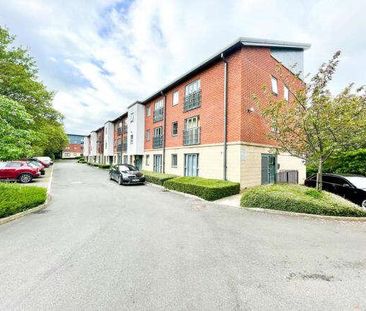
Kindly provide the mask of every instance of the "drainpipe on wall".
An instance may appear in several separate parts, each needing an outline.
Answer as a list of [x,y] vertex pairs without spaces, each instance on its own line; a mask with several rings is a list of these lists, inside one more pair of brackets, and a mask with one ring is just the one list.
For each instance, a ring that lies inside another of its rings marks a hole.
[[162,173],[165,173],[165,156],[166,138],[166,96],[162,91],[160,92],[164,99],[164,108],[163,115],[164,119],[163,124],[163,146],[162,165],[163,165],[162,169]]
[[224,63],[224,127],[223,131],[224,139],[223,162],[223,179],[227,181],[227,84],[228,80],[227,76],[228,68],[228,63],[223,54],[224,53],[221,53],[221,57]]

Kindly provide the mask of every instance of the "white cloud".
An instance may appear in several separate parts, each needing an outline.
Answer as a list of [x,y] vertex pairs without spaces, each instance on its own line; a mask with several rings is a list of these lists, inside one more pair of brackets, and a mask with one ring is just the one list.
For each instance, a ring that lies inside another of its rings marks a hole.
[[18,34],[18,42],[29,47],[40,66],[40,76],[50,87],[58,91],[54,101],[55,107],[64,113],[67,132],[86,133],[102,125],[105,121],[118,115],[133,101],[144,98],[215,52],[241,36],[259,37],[312,43],[312,47],[305,55],[306,70],[313,72],[338,49],[343,50],[343,58],[332,89],[337,90],[349,82],[354,81],[358,84],[365,84],[366,37],[361,35],[366,30],[363,13],[366,9],[366,1],[321,0],[317,1],[255,0],[202,1],[190,0],[168,1],[148,0],[124,1],[104,0],[76,1],[46,0],[16,0],[10,1],[0,0],[0,24],[8,26],[13,34]]

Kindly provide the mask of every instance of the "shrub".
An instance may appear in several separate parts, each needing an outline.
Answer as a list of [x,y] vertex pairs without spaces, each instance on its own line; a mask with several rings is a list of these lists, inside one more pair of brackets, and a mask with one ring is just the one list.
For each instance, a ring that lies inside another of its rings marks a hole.
[[23,211],[37,206],[44,203],[46,199],[47,194],[47,190],[44,188],[33,186],[23,186],[15,184],[10,184],[0,183],[0,218],[12,215]]
[[108,164],[97,164],[96,166],[103,169],[110,169],[111,166]]
[[294,185],[277,184],[273,185],[260,186],[245,190],[241,198],[241,207],[253,207],[303,213],[334,216],[350,216],[359,217],[366,216],[366,211],[364,211],[356,205],[340,197],[325,191],[320,192],[314,189],[299,185]]
[[79,163],[86,163],[86,160],[84,158],[80,158],[76,161]]
[[228,196],[238,194],[240,191],[240,184],[228,181],[212,179],[208,179],[199,177],[178,177],[164,182],[164,186],[168,189],[174,190],[198,196],[206,200],[212,201]]
[[160,185],[163,185],[165,181],[177,177],[176,175],[159,173],[148,171],[143,171],[144,176],[145,174],[146,181],[152,183]]

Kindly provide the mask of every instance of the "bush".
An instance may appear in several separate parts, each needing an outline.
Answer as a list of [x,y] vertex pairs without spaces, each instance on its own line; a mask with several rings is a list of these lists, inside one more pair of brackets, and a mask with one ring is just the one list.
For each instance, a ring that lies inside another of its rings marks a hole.
[[80,158],[76,161],[79,163],[86,163],[86,160],[84,158]]
[[199,177],[178,177],[164,182],[164,186],[168,189],[174,190],[195,195],[204,199],[211,201],[215,200],[232,195],[238,194],[240,191],[240,184],[228,181],[212,179],[208,179]]
[[108,164],[98,164],[96,165],[98,168],[105,169],[110,169],[111,166]]
[[163,185],[165,181],[177,177],[176,175],[159,173],[148,171],[142,171],[145,177],[147,182],[154,183],[154,184]]
[[37,206],[44,203],[46,199],[47,195],[47,190],[44,188],[32,186],[23,186],[15,184],[10,184],[0,183],[0,218],[12,215],[23,211]]
[[299,185],[274,184],[276,185],[273,185],[260,186],[248,189],[244,192],[241,198],[241,207],[253,207],[303,213],[333,216],[350,216],[359,217],[366,216],[366,211],[364,211],[356,205],[340,197],[325,191],[320,192],[315,189]]

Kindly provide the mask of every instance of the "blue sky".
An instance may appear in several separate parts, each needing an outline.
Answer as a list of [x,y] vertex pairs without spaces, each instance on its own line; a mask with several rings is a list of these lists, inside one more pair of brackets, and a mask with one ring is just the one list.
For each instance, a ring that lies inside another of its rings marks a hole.
[[312,73],[338,49],[342,50],[342,58],[336,75],[331,85],[332,92],[336,92],[351,81],[361,85],[366,83],[366,24],[364,16],[366,1],[362,0],[345,1],[337,0],[200,0],[157,1],[153,0],[120,1],[108,0],[0,0],[0,25],[8,27],[12,33],[17,35],[17,43],[28,47],[39,65],[41,79],[55,92],[54,106],[65,115],[65,127],[68,132],[86,134],[123,112],[129,104],[136,100],[142,99],[241,36],[254,37],[311,43],[313,47],[305,53],[305,73]]

